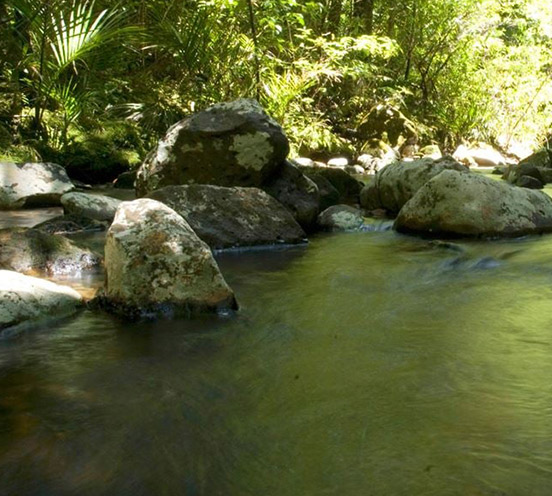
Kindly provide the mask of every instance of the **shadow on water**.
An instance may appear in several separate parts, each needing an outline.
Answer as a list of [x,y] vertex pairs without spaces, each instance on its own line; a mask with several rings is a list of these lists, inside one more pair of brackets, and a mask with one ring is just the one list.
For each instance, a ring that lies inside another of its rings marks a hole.
[[448,246],[383,231],[315,237],[308,246],[281,250],[218,254],[218,260],[242,307],[234,318],[213,317],[126,325],[110,316],[85,312],[74,319],[0,343],[0,478],[5,495],[323,495],[549,495],[552,484],[552,329],[552,237],[497,242],[461,242]]

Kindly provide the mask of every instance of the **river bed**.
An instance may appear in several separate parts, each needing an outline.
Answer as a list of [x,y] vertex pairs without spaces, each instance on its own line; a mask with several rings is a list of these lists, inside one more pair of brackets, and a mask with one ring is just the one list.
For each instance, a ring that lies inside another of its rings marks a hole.
[[382,231],[316,236],[307,247],[218,254],[219,265],[242,307],[236,316],[126,324],[110,316],[87,311],[45,329],[36,329],[0,342],[0,494],[12,496],[155,495],[436,495],[549,496],[552,486],[552,235],[494,242],[460,241],[453,246]]

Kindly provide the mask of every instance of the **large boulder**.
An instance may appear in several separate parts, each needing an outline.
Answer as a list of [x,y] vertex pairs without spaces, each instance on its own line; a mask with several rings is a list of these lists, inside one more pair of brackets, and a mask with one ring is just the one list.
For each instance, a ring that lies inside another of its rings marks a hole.
[[260,189],[235,187],[231,188],[207,185],[187,185],[185,186],[170,186],[154,191],[148,197],[166,204],[184,218],[197,235],[213,249],[219,249],[243,246],[266,245],[284,243],[299,243],[304,241],[306,235],[288,210],[275,199]]
[[422,186],[413,197],[402,208],[395,222],[395,228],[402,232],[428,233],[438,235],[501,237],[515,236],[552,231],[552,199],[543,192],[521,188],[477,174],[467,174],[452,170],[445,170]]
[[358,204],[360,192],[362,188],[362,183],[343,170],[338,168],[326,167],[301,167],[300,170],[309,178],[314,182],[318,182],[318,177],[321,177],[328,181],[338,192],[339,196],[337,203],[346,204]]
[[303,174],[300,170],[289,162],[286,161],[282,163],[275,176],[270,182],[264,185],[263,189],[287,208],[292,214],[297,221],[305,230],[310,231],[315,225],[320,206],[320,196],[317,184]]
[[75,274],[82,271],[94,269],[100,266],[102,261],[101,257],[92,251],[79,245],[60,235],[52,235],[34,228],[8,228],[0,230],[0,268],[25,273],[44,273],[50,275]]
[[346,205],[335,205],[325,210],[318,216],[317,223],[322,230],[333,231],[352,231],[359,230],[363,224],[364,221],[362,213],[359,209]]
[[193,313],[223,311],[238,308],[233,293],[224,280],[207,244],[200,239],[185,220],[171,208],[158,201],[150,199],[141,199],[122,203],[107,234],[105,253],[106,280],[103,292],[98,298],[98,303],[105,308],[128,318],[149,316],[180,315],[187,316]]
[[362,206],[370,210],[382,208],[391,213],[397,213],[408,200],[429,180],[445,170],[454,170],[460,172],[469,172],[467,168],[448,155],[436,160],[428,158],[412,161],[404,161],[391,163],[377,173],[373,181],[367,186],[365,191],[361,194]]
[[168,185],[195,184],[210,184],[222,186],[259,186],[272,176],[289,152],[289,143],[281,127],[267,115],[255,100],[241,99],[232,102],[218,104],[183,120],[172,126],[156,148],[148,156],[138,172],[136,180],[136,189],[139,196]]
[[12,271],[0,270],[0,331],[6,331],[16,326],[24,324],[37,323],[48,319],[65,317],[77,311],[82,304],[82,298],[76,291],[71,288],[59,285],[49,281],[20,274]]
[[60,197],[74,188],[65,171],[61,166],[50,163],[29,163],[19,164],[8,162],[0,162],[0,210],[16,209],[26,207],[59,205]]
[[71,192],[62,196],[60,201],[64,209],[65,214],[71,214],[99,221],[112,221],[121,200],[103,195],[75,192]]

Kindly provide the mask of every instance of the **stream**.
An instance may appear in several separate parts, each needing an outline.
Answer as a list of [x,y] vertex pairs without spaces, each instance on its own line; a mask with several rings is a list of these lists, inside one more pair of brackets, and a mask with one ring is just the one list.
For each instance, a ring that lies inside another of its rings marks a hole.
[[[50,328],[35,329],[0,341],[0,495],[5,496],[134,496],[167,495],[276,496],[321,495],[550,496],[552,486],[552,236],[486,242],[461,240],[454,244],[433,244],[426,240],[400,235],[376,225],[372,232],[318,235],[305,247],[221,253],[216,258],[241,307],[237,315],[126,324],[106,314],[85,311]],[[100,285],[98,274],[82,285]]]

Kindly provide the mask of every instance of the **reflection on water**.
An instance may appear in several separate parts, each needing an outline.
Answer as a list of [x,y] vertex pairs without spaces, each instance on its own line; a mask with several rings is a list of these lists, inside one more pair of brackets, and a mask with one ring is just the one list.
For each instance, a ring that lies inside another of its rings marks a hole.
[[12,227],[31,227],[63,214],[63,207],[51,207],[49,208],[44,208],[4,211],[0,211],[0,229]]
[[54,327],[0,342],[0,476],[2,494],[32,496],[99,495],[384,495],[550,495],[552,484],[552,237],[441,246],[385,231],[321,236],[305,248],[220,255],[219,263],[242,305],[236,318],[208,317],[196,320],[125,325],[108,316],[85,313]]

